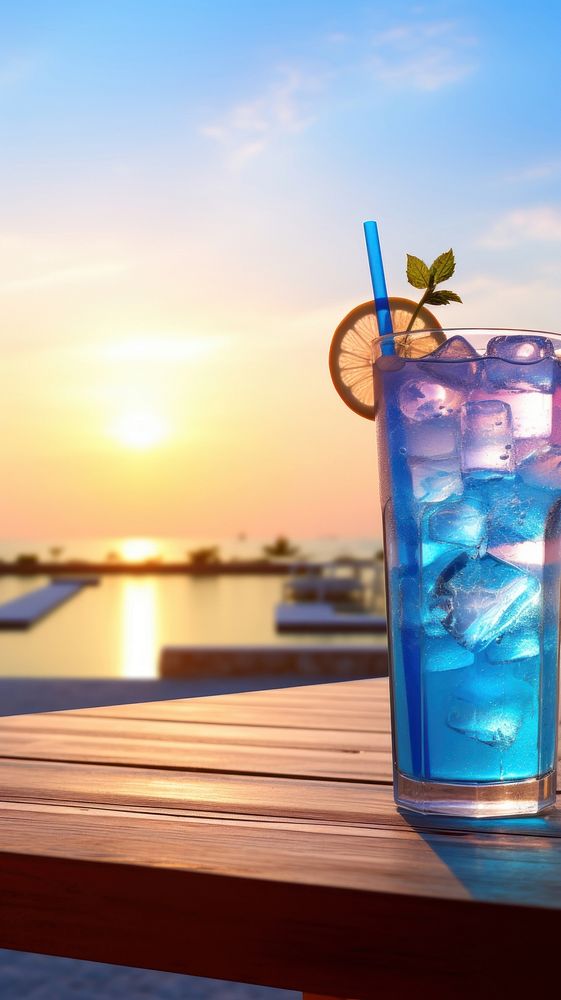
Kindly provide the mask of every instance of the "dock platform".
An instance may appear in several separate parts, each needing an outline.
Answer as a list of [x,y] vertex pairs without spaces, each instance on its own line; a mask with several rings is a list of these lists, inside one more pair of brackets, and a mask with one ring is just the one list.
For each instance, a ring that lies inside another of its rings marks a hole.
[[58,580],[12,600],[0,606],[0,630],[25,630],[30,628],[46,616],[78,593],[86,586],[95,585],[98,581],[94,578],[88,578]]
[[310,681],[326,677],[351,679],[384,676],[388,673],[387,647],[385,637],[374,635],[368,645],[355,645],[334,643],[316,644],[300,644],[213,646],[192,645],[178,646],[165,646],[160,650],[159,673],[160,678],[175,680],[202,677],[284,676],[305,677]]
[[298,633],[381,633],[386,631],[387,624],[385,615],[370,613],[362,611],[338,611],[330,604],[326,602],[299,602],[278,604],[275,611],[275,624],[277,632]]

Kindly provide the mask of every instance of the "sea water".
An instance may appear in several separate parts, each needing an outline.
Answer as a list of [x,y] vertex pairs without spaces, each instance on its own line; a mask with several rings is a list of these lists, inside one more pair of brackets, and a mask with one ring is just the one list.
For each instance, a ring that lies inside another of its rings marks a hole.
[[452,336],[430,355],[415,360],[381,356],[374,365],[379,414],[378,424],[389,608],[394,746],[399,772],[416,779],[450,782],[491,782],[526,779],[547,773],[554,766],[556,749],[559,582],[559,541],[561,529],[561,368],[551,338],[530,334],[514,336]]

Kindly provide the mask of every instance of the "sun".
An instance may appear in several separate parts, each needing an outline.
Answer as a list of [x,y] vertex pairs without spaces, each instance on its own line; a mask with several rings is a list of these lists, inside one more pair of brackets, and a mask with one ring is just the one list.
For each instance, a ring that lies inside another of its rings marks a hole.
[[132,537],[121,540],[119,547],[123,557],[128,562],[140,562],[154,558],[158,555],[158,548],[156,543],[153,539],[147,538],[136,538]]
[[122,445],[128,448],[141,451],[151,449],[162,443],[168,436],[169,432],[165,422],[156,414],[146,411],[137,411],[124,414],[113,426],[111,430],[112,437]]

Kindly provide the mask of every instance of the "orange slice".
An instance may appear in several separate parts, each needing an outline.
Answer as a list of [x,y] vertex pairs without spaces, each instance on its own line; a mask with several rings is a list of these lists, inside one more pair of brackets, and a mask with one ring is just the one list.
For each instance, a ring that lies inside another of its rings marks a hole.
[[[340,322],[333,336],[329,354],[329,369],[334,386],[345,403],[356,413],[368,419],[375,419],[375,414],[371,343],[379,334],[374,302],[369,301],[357,306]],[[412,329],[416,331],[425,329],[430,331],[426,337],[410,337],[408,333],[395,339],[396,353],[402,357],[420,357],[430,353],[445,341],[439,322],[427,308],[423,307],[417,316]],[[417,304],[404,298],[394,297],[389,299],[394,333],[405,331]]]

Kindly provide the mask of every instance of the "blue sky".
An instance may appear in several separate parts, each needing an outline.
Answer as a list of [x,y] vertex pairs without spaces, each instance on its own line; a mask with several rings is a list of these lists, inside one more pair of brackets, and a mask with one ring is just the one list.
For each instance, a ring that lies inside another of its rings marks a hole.
[[[371,296],[360,223],[370,216],[380,223],[390,292],[405,294],[404,252],[431,258],[452,244],[459,261],[454,283],[465,303],[442,310],[442,323],[561,328],[561,147],[559,120],[561,10],[556,3],[484,3],[230,2],[23,0],[0,7],[0,344],[4,357],[3,416],[19,445],[4,458],[15,484],[4,505],[6,531],[55,531],[60,504],[84,507],[71,530],[177,532],[212,534],[237,530],[342,531],[351,521],[364,534],[371,530],[375,487],[370,426],[342,409],[329,384],[325,360],[332,330],[350,306]],[[165,480],[165,493],[130,508],[131,483],[144,481],[136,466],[112,493],[100,488],[105,474],[123,465],[104,428],[127,391],[134,402],[142,396],[176,429],[167,446],[143,458],[145,470]],[[20,510],[31,471],[45,477],[45,500]],[[69,472],[88,459],[88,489],[97,493],[97,504],[88,506]],[[160,365],[151,385],[130,345],[134,337]],[[268,452],[278,472],[255,489],[255,465]],[[128,367],[119,386],[109,347],[124,343]],[[336,496],[318,509],[317,498],[329,492],[335,455],[342,469]],[[190,489],[165,471],[171,467],[198,470]],[[39,458],[47,452],[59,471],[56,489]],[[226,420],[230,437],[226,455],[221,434]],[[300,482],[296,498],[285,483]]]

